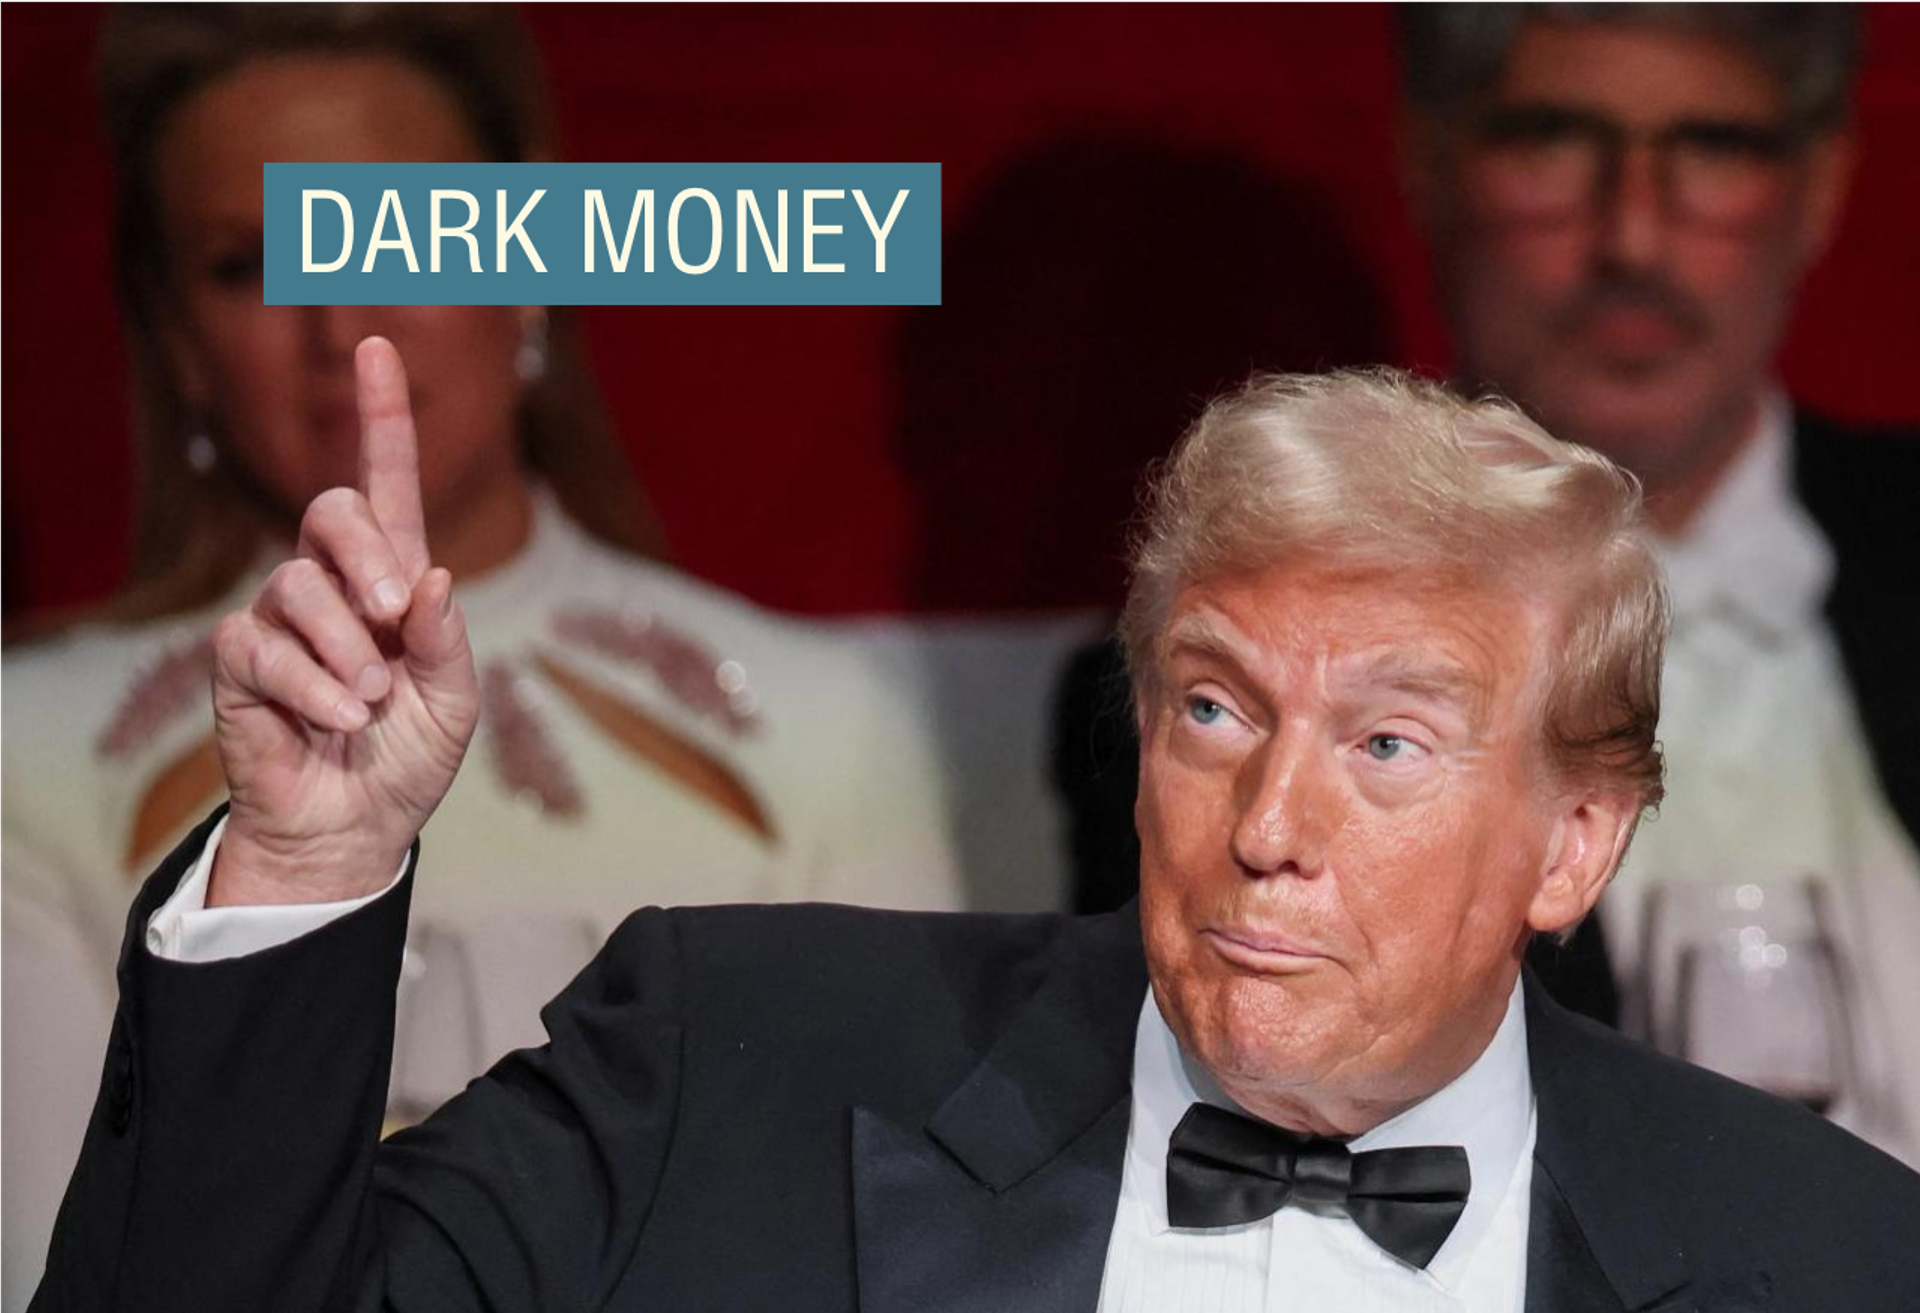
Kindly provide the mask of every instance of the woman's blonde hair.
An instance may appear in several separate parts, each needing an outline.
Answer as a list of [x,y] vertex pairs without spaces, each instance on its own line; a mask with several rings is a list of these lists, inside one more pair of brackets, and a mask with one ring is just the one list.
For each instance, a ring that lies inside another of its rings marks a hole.
[[[129,580],[107,611],[114,619],[135,620],[190,609],[221,597],[253,560],[261,527],[259,497],[226,461],[200,472],[191,465],[189,446],[205,418],[190,413],[161,342],[173,301],[154,176],[156,149],[175,111],[208,84],[254,58],[293,53],[390,55],[419,68],[447,89],[489,159],[512,162],[552,157],[551,110],[530,36],[510,5],[344,4],[190,4],[109,6],[102,28],[99,80],[115,177],[113,239],[118,289],[129,359],[136,466],[135,527]],[[603,541],[643,554],[661,554],[660,538],[590,372],[577,315],[557,306],[549,314],[546,372],[525,390],[517,425],[522,466],[548,483],[574,518]]]
[[1207,408],[1154,476],[1121,628],[1137,694],[1145,697],[1155,680],[1157,648],[1181,588],[1218,575],[1295,559],[1342,568],[1461,573],[1483,584],[1549,591],[1559,605],[1542,714],[1545,749],[1558,776],[1637,796],[1654,807],[1662,795],[1662,756],[1655,737],[1668,606],[1661,571],[1642,527],[1640,487],[1634,477],[1594,451],[1555,440],[1508,402],[1462,399],[1441,386],[1398,371],[1377,369],[1316,375],[1259,376]]

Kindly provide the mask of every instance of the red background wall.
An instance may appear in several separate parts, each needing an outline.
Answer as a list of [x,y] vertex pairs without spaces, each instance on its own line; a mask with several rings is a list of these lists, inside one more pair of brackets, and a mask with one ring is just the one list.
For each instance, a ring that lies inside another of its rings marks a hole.
[[[528,14],[557,88],[566,156],[580,160],[934,160],[943,163],[946,304],[934,309],[603,309],[590,314],[595,357],[633,459],[685,567],[769,603],[809,611],[1024,606],[1111,599],[1118,580],[1118,531],[1140,461],[1165,446],[1200,397],[1255,365],[1297,367],[1381,359],[1440,369],[1446,352],[1391,170],[1392,70],[1384,8],[1262,7],[534,7]],[[0,407],[4,439],[5,604],[10,614],[100,597],[124,571],[129,496],[122,366],[106,259],[107,176],[89,83],[95,8],[8,6],[4,19]],[[1913,423],[1920,415],[1911,373],[1920,351],[1920,263],[1910,251],[1920,187],[1920,12],[1876,7],[1861,98],[1863,166],[1837,248],[1809,282],[1781,369],[1798,396],[1846,419]]]

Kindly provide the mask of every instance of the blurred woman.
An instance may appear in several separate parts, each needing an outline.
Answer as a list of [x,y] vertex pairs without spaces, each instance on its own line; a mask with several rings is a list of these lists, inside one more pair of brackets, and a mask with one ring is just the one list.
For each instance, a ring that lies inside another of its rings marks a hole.
[[[205,710],[209,632],[293,545],[299,511],[320,489],[356,481],[353,346],[376,331],[396,342],[410,372],[430,541],[459,583],[484,687],[477,758],[424,837],[439,875],[416,890],[390,1104],[399,1118],[439,1103],[507,1048],[540,1040],[536,1010],[622,915],[641,904],[818,898],[916,908],[1040,908],[1060,902],[1059,852],[1042,772],[1046,693],[1064,650],[1087,633],[1079,621],[994,625],[818,624],[782,619],[645,557],[658,541],[587,373],[573,315],[537,307],[298,308],[261,304],[261,165],[266,161],[519,161],[549,156],[552,136],[528,36],[505,6],[195,6],[111,11],[103,34],[102,79],[118,186],[114,239],[134,389],[140,499],[132,580],[94,622],[7,656],[5,759],[6,1306],[24,1305],[95,1085],[114,994],[112,971],[136,879],[220,798]],[[967,742],[941,741],[941,725],[965,725]]]

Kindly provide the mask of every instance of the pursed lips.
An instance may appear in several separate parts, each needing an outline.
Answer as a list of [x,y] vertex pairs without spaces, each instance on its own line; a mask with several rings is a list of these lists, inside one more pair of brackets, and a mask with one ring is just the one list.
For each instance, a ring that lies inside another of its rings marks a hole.
[[1276,932],[1252,928],[1208,926],[1201,932],[1215,950],[1230,962],[1258,971],[1298,970],[1314,962],[1326,959],[1327,955]]

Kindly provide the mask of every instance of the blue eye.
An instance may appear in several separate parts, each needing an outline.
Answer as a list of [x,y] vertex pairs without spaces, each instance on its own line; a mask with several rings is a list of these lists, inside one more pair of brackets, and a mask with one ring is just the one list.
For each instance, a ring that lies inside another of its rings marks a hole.
[[1214,725],[1225,712],[1225,708],[1214,700],[1198,696],[1188,698],[1187,708],[1189,716],[1197,723],[1203,725]]
[[1377,760],[1385,761],[1391,760],[1400,755],[1406,741],[1399,736],[1390,734],[1373,734],[1366,740],[1366,748],[1369,754]]

